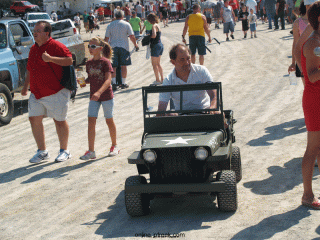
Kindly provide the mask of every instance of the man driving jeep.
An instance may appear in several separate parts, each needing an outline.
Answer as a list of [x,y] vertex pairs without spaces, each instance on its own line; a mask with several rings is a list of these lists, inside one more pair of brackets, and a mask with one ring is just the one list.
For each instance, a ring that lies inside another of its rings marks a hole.
[[[171,73],[165,78],[162,85],[164,86],[169,85],[176,85],[193,84],[208,83],[213,82],[213,78],[207,68],[201,65],[192,64],[190,51],[185,45],[181,44],[175,44],[171,49],[169,54],[171,62],[175,67]],[[197,91],[190,91],[186,92],[183,96],[183,110],[201,109],[216,108],[217,104],[217,97],[216,90],[201,90]],[[166,111],[167,106],[170,99],[172,99],[176,110],[180,110],[180,92],[164,92],[159,94],[159,100],[158,111]],[[221,112],[212,111],[209,113],[214,114]]]

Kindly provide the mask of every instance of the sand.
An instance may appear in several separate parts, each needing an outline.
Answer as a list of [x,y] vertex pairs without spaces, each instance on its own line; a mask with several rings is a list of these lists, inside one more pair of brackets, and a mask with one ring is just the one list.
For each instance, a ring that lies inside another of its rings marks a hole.
[[[238,210],[232,214],[218,211],[215,201],[208,197],[187,197],[156,199],[151,203],[152,213],[146,217],[132,218],[127,215],[124,202],[124,185],[126,178],[137,174],[136,167],[127,163],[127,158],[132,152],[140,149],[141,136],[143,132],[141,87],[150,84],[155,80],[150,60],[145,60],[146,50],[143,46],[139,52],[132,54],[133,65],[129,66],[127,82],[131,88],[115,92],[114,117],[118,133],[118,144],[121,149],[121,154],[113,158],[107,157],[111,143],[107,127],[101,111],[97,123],[96,149],[97,157],[95,161],[82,161],[78,159],[87,149],[87,115],[89,86],[79,90],[74,104],[70,104],[68,119],[70,130],[69,149],[72,154],[72,159],[58,164],[53,162],[60,148],[52,119],[44,119],[47,148],[51,156],[49,160],[37,165],[30,164],[28,160],[32,157],[36,149],[27,115],[27,98],[23,97],[23,115],[18,115],[21,96],[15,95],[15,116],[10,124],[0,127],[0,157],[1,161],[0,174],[0,239],[139,239],[143,237],[164,236],[169,233],[176,237],[187,239],[312,239],[320,237],[319,212],[301,206],[302,187],[301,162],[306,146],[306,131],[301,103],[303,86],[299,79],[297,87],[290,85],[287,70],[291,60],[291,47],[293,39],[290,33],[290,24],[285,31],[268,30],[268,25],[259,23],[257,27],[257,38],[242,39],[241,23],[236,24],[235,39],[227,43],[221,29],[215,31],[212,26],[212,35],[221,41],[221,46],[214,42],[208,47],[213,51],[205,56],[205,64],[216,81],[222,82],[224,108],[233,110],[237,122],[235,126],[236,146],[240,147],[243,170],[243,179],[238,185]],[[162,38],[165,48],[161,62],[165,75],[169,74],[173,67],[169,60],[168,52],[171,45],[181,41],[181,35],[184,22],[170,23],[168,28],[162,28]],[[318,172],[315,168],[314,179],[314,189],[316,195],[320,192]],[[92,34],[104,36],[106,24]],[[90,33],[82,34],[83,40],[89,40]]]

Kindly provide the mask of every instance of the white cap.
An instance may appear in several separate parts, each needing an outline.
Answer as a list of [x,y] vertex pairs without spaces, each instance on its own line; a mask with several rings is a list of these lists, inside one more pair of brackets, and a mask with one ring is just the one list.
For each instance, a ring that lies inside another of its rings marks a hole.
[[319,0],[304,0],[304,4],[306,5],[310,5],[318,1]]

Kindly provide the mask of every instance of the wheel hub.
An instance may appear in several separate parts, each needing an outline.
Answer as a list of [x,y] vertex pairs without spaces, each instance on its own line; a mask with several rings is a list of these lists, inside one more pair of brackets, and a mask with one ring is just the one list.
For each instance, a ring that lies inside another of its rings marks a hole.
[[8,112],[8,102],[6,96],[4,94],[0,93],[0,116],[6,116]]

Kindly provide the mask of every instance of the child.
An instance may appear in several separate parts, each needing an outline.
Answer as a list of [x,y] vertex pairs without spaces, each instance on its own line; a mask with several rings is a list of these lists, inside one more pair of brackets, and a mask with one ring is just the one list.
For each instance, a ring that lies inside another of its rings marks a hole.
[[244,34],[244,38],[248,37],[247,36],[247,32],[249,29],[248,20],[247,18],[249,14],[247,11],[247,7],[243,4],[242,4],[239,14],[239,18],[242,22],[242,30]]
[[250,25],[251,38],[253,38],[253,34],[254,32],[254,37],[257,38],[256,33],[256,27],[257,17],[255,13],[254,15],[254,11],[251,7],[250,12],[250,13],[248,17],[248,18]]
[[90,30],[92,34],[94,27],[94,23],[95,17],[94,17],[92,12],[90,12],[88,17],[87,20],[88,18],[89,32]]
[[79,159],[84,160],[95,159],[96,157],[94,148],[96,119],[97,119],[100,106],[102,105],[104,112],[112,143],[109,154],[110,157],[119,154],[120,150],[117,146],[116,137],[116,127],[113,118],[113,107],[114,103],[113,98],[113,93],[111,85],[111,76],[113,69],[110,60],[112,56],[112,49],[109,44],[98,38],[92,38],[89,42],[89,51],[93,58],[86,63],[86,70],[88,74],[87,83],[90,83],[90,99],[88,111],[88,138],[89,150]]
[[129,21],[129,22],[131,25],[134,32],[134,34],[136,38],[137,39],[140,35],[141,24],[141,20],[138,16],[137,18],[136,12],[133,11],[132,13],[132,17]]

